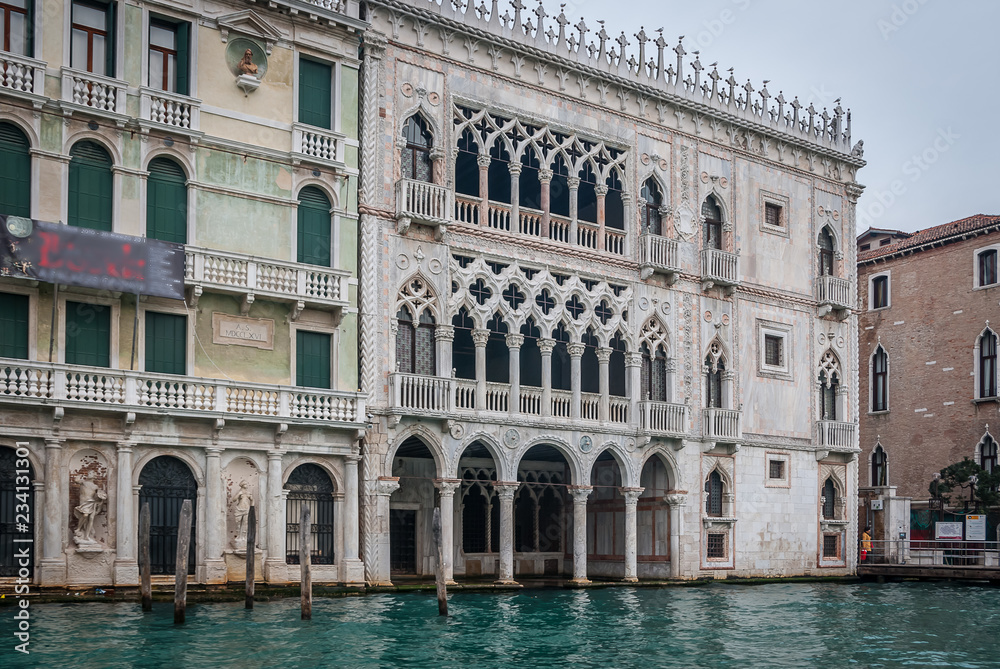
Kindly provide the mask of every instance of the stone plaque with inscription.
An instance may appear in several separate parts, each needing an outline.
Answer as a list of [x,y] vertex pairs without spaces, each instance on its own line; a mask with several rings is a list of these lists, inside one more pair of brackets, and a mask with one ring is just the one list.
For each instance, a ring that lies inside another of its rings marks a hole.
[[250,346],[268,350],[273,350],[274,319],[249,318],[216,312],[213,312],[213,344]]

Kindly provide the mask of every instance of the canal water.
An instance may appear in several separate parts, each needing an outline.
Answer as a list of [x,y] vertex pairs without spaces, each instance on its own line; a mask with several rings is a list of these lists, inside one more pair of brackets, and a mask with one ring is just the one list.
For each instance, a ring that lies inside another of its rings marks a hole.
[[241,603],[191,605],[185,626],[173,625],[171,604],[157,604],[153,613],[143,615],[138,605],[92,603],[32,606],[30,657],[13,652],[12,619],[15,608],[1,608],[4,647],[0,649],[0,667],[221,669],[270,667],[339,668],[408,667],[420,668],[555,667],[880,667],[913,666],[1000,667],[1000,590],[984,586],[919,583],[879,584],[772,584],[755,586],[714,584],[700,587],[527,590],[512,594],[452,593],[450,618],[439,618],[433,593],[391,594],[315,600],[312,622],[300,621],[297,598],[259,603],[254,611],[245,611]]

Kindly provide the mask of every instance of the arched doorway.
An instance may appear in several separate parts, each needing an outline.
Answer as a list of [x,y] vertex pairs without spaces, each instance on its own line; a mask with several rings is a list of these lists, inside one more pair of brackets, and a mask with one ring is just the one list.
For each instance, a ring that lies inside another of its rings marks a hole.
[[610,451],[605,450],[597,458],[592,469],[590,485],[594,488],[587,500],[587,535],[588,575],[620,578],[624,577],[625,547],[625,500],[621,493],[622,482],[621,467]]
[[195,574],[195,560],[197,516],[197,483],[188,465],[178,458],[171,456],[160,456],[153,459],[144,466],[139,476],[140,491],[139,496],[140,508],[148,503],[150,507],[150,552],[151,574],[174,574],[176,569],[177,536],[180,512],[184,500],[192,500],[192,519],[191,536],[188,560],[188,574]]
[[538,444],[526,452],[518,466],[517,480],[521,482],[513,502],[515,575],[557,575],[565,572],[566,560],[572,561],[572,537],[569,520],[572,516],[572,503],[566,490],[571,478],[569,463],[559,450],[550,445]]
[[[432,542],[430,536],[436,491],[433,482],[437,475],[436,463],[430,450],[418,437],[410,437],[399,446],[393,458],[392,475],[399,478],[400,487],[391,495],[389,512],[390,530],[390,576],[421,575],[431,573]],[[436,549],[433,556],[436,561]]]
[[[27,457],[20,458],[14,448],[0,447],[0,577],[20,577],[21,561],[17,554],[27,548],[29,556],[28,579],[33,578],[34,552],[34,520],[36,516],[33,491],[34,473],[31,464]],[[32,540],[28,542],[16,541],[25,539]]]
[[498,480],[497,466],[490,451],[480,442],[476,441],[469,445],[460,456],[458,472],[461,483],[457,505],[461,526],[459,547],[465,575],[473,577],[495,572],[500,546],[500,502],[493,482]]
[[640,485],[643,489],[637,503],[637,569],[639,578],[666,578],[670,576],[669,562],[672,558],[670,550],[670,508],[666,500],[667,492],[673,488],[669,475],[669,471],[660,456],[654,455],[647,460],[640,475]]
[[288,492],[286,502],[286,564],[300,564],[300,523],[302,508],[307,506],[310,510],[311,528],[310,554],[312,564],[321,565],[331,565],[335,563],[334,522],[334,485],[326,471],[316,464],[308,463],[297,466],[291,473],[284,487]]

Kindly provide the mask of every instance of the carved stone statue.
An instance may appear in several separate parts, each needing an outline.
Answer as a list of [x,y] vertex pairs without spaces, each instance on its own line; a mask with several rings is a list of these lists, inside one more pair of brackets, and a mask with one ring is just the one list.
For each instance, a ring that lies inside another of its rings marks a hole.
[[851,152],[851,156],[860,158],[863,157],[864,151],[864,144],[863,140],[859,140],[853,147]]
[[249,491],[247,482],[245,480],[240,482],[240,488],[234,500],[234,510],[237,529],[237,535],[235,541],[235,545],[237,549],[242,549],[246,547],[247,537],[247,524],[249,511],[253,503],[253,498]]
[[93,529],[94,521],[99,514],[105,510],[107,495],[105,491],[101,490],[93,480],[92,474],[88,473],[86,477],[79,483],[79,505],[74,508],[74,515],[77,520],[77,528],[74,533],[74,540],[79,547],[98,544],[93,537]]
[[249,75],[256,76],[258,73],[258,67],[253,62],[253,55],[251,49],[247,48],[243,57],[239,63],[238,68],[241,75]]

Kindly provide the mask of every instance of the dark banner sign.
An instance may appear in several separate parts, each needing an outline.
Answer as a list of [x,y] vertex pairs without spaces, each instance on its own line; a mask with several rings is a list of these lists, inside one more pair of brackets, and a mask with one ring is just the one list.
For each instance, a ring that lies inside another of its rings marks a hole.
[[0,276],[29,278],[51,283],[184,300],[185,253],[183,245],[145,238],[34,220],[22,217],[0,215]]

